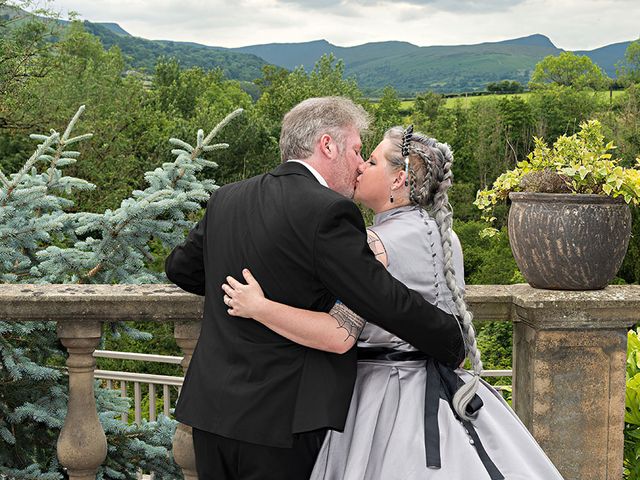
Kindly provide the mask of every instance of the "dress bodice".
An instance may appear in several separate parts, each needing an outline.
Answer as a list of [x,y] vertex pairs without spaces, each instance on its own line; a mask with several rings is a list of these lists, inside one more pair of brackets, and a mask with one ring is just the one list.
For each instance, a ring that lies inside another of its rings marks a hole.
[[[388,263],[387,269],[397,279],[409,288],[418,292],[430,303],[449,313],[457,315],[458,311],[444,277],[444,258],[440,234],[437,223],[424,211],[415,206],[402,206],[377,214],[374,219],[374,224],[370,229],[378,235],[386,251]],[[358,346],[363,347],[375,346],[393,348],[399,350],[416,350],[413,346],[374,324],[368,322],[359,337]],[[461,245],[457,236],[452,232],[451,244],[453,253],[452,258],[456,281],[459,288],[464,292],[464,271]],[[430,320],[425,317],[425,322]]]

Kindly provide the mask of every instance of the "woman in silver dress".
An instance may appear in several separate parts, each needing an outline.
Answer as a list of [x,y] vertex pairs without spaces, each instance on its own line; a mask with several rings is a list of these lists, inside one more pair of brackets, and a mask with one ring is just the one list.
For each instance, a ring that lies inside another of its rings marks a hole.
[[375,255],[396,278],[423,295],[427,301],[458,317],[472,371],[453,370],[419,352],[412,346],[373,324],[365,323],[338,301],[330,313],[312,312],[269,301],[248,270],[242,271],[247,285],[230,277],[223,287],[230,314],[253,319],[295,342],[314,348],[339,353],[349,350],[358,341],[358,374],[344,432],[330,431],[327,435],[311,476],[311,480],[500,480],[554,480],[563,478],[509,406],[493,388],[480,379],[482,361],[477,347],[471,315],[464,300],[464,277],[461,245],[453,230],[448,194],[452,181],[452,154],[449,147],[423,135],[397,127],[386,132],[383,140],[372,153],[358,180],[354,198],[375,211],[374,225],[368,229],[369,245]]

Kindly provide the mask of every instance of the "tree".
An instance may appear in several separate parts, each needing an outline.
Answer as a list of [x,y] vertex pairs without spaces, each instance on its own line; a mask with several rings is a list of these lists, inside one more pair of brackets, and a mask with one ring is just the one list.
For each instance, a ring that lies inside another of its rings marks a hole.
[[589,57],[581,55],[577,55],[571,52],[564,52],[556,56],[547,56],[536,65],[529,84],[530,88],[535,89],[545,88],[550,85],[570,87],[578,89],[583,89],[588,88],[596,90],[603,89],[607,84],[608,78],[601,68],[596,65]]
[[390,86],[386,86],[383,90],[383,94],[375,108],[374,113],[373,130],[375,139],[379,140],[387,129],[394,126],[402,125],[402,118],[400,114],[400,110],[401,102],[395,89]]
[[494,93],[519,93],[524,91],[523,85],[517,81],[503,80],[499,82],[492,82],[487,85],[487,91]]
[[0,128],[12,128],[28,126],[16,114],[9,106],[13,98],[25,91],[30,81],[35,78],[43,78],[49,74],[55,61],[56,45],[51,42],[52,37],[58,32],[59,28],[54,21],[58,15],[46,10],[38,10],[39,17],[23,12],[24,8],[31,7],[34,2],[30,0],[17,0],[11,3],[6,0],[0,0],[0,12],[4,15],[0,16]]
[[[96,38],[85,32],[81,23],[75,21],[65,31],[56,48],[57,55],[50,63],[50,74],[40,78],[31,78],[23,90],[17,92],[5,101],[4,105],[21,124],[33,126],[15,131],[0,131],[0,135],[26,138],[28,131],[42,131],[47,128],[62,129],[73,115],[78,104],[85,104],[89,109],[84,121],[88,129],[95,132],[103,141],[99,144],[92,143],[88,146],[87,161],[70,167],[70,173],[96,183],[100,180],[112,188],[98,195],[92,192],[82,192],[75,198],[81,208],[89,211],[91,204],[96,204],[98,208],[116,207],[132,188],[140,185],[140,178],[146,169],[144,152],[152,157],[161,140],[160,136],[169,137],[168,132],[162,131],[157,134],[158,126],[163,127],[163,116],[150,111],[144,105],[147,95],[140,80],[132,77],[124,77],[125,60],[117,48],[106,51]],[[21,150],[0,153],[9,153],[15,160],[28,155],[30,146],[24,144],[15,146]],[[13,171],[22,164],[8,163],[6,157],[2,154],[0,161],[1,168]]]
[[536,120],[530,103],[520,97],[513,97],[511,98],[501,98],[497,104],[504,128],[504,133],[505,160],[500,171],[493,170],[491,177],[497,176],[506,169],[513,168],[517,162],[525,158],[533,146],[533,136]]
[[451,147],[454,154],[454,164],[453,171],[457,185],[461,182],[472,182],[477,190],[479,186],[478,171],[478,164],[476,158],[476,147],[474,143],[477,138],[473,116],[469,108],[464,107],[461,101],[457,99],[451,108],[444,108],[440,110],[438,115],[432,123],[430,131],[425,133],[432,135],[440,141],[448,143]]
[[227,183],[263,173],[278,164],[277,140],[272,137],[270,125],[258,114],[250,96],[239,82],[226,79],[220,70],[206,71],[198,67],[181,69],[177,59],[163,59],[158,62],[153,80],[153,91],[148,95],[153,110],[157,109],[173,123],[173,135],[187,135],[203,123],[222,119],[226,113],[234,108],[241,107],[245,109],[245,114],[236,121],[231,147],[220,153],[217,158],[216,178],[222,183]]
[[[183,242],[185,230],[193,226],[187,215],[198,211],[217,186],[213,180],[197,178],[195,174],[215,164],[202,158],[206,153],[226,147],[226,144],[212,144],[214,137],[240,110],[228,116],[205,137],[203,130],[198,131],[195,145],[173,138],[175,160],[147,173],[144,177],[150,185],[144,190],[137,190],[115,210],[102,213],[69,212],[74,203],[64,196],[74,189],[91,189],[95,186],[81,179],[64,175],[63,169],[73,164],[80,156],[80,151],[70,149],[91,138],[91,134],[71,135],[84,106],[76,114],[63,134],[32,135],[40,144],[18,173],[8,176],[0,172],[0,281],[16,283],[157,283],[166,278],[149,267],[154,261],[149,245],[154,240],[169,248]],[[66,413],[67,383],[60,367],[64,352],[60,350],[52,322],[0,323],[0,478],[57,480],[64,478],[55,454],[55,443]],[[165,419],[141,425],[122,425],[117,418],[130,407],[117,393],[97,388],[96,400],[100,420],[107,435],[109,446],[108,458],[98,471],[98,478],[106,480],[135,480],[137,468],[154,471],[158,479],[180,478],[180,470],[170,459],[171,438],[176,422]]]
[[314,97],[336,95],[347,97],[359,103],[364,103],[363,95],[353,78],[344,78],[344,62],[336,59],[333,54],[324,54],[316,63],[313,70],[308,73],[301,66],[289,73],[277,67],[268,66],[263,69],[263,78],[256,81],[262,87],[262,95],[256,103],[256,108],[259,115],[274,126],[274,133],[279,132],[279,125],[285,113],[298,103],[307,98]]
[[536,136],[545,138],[550,141],[564,134],[570,135],[576,132],[581,122],[589,119],[599,109],[599,101],[597,95],[588,90],[580,90],[570,87],[552,84],[546,88],[535,90],[529,99],[536,121]]
[[417,130],[425,130],[429,129],[429,124],[438,116],[440,109],[445,105],[445,100],[442,95],[431,91],[428,91],[417,95],[413,105],[413,109],[412,120],[415,125]]
[[624,64],[618,67],[617,70],[618,77],[627,83],[640,83],[640,39],[635,41],[630,43],[625,52]]
[[[267,66],[263,67],[263,77],[255,81],[263,93],[243,121],[252,123],[243,131],[244,139],[236,143],[238,148],[242,148],[242,142],[248,142],[251,147],[245,149],[240,162],[236,161],[233,180],[244,178],[250,174],[263,173],[266,169],[276,166],[280,159],[278,144],[282,119],[286,113],[298,103],[308,98],[335,95],[347,97],[360,104],[367,103],[353,78],[344,78],[344,62],[331,54],[322,56],[316,63],[312,71],[308,73],[301,66],[289,72],[279,67]],[[226,166],[221,163],[223,170]]]
[[[256,111],[251,98],[237,81],[228,80],[219,70],[207,71],[198,67],[183,69],[176,59],[161,58],[152,77],[125,75],[127,61],[117,47],[106,50],[97,38],[85,31],[85,25],[75,21],[65,30],[56,47],[57,55],[52,61],[50,74],[43,78],[33,78],[25,85],[25,89],[10,99],[0,98],[0,103],[7,107],[25,125],[33,125],[32,130],[61,129],[74,112],[70,105],[86,104],[87,108],[82,123],[102,141],[87,144],[83,162],[69,166],[68,173],[98,185],[98,190],[72,191],[70,196],[78,210],[100,212],[108,208],[115,209],[131,190],[144,187],[144,173],[159,164],[173,159],[166,147],[167,137],[186,136],[203,124],[221,120],[227,112],[239,106],[245,108],[246,114],[237,121],[230,148],[217,157],[220,168],[215,171],[216,178],[223,184],[262,173],[276,165],[280,159],[277,149],[280,118],[272,121]],[[6,171],[17,171],[31,152],[26,127],[20,129],[0,130],[0,167]],[[214,175],[213,170],[207,170],[206,175]]]
[[625,53],[625,60],[627,64],[633,72],[636,80],[640,77],[640,38],[630,44],[627,49]]

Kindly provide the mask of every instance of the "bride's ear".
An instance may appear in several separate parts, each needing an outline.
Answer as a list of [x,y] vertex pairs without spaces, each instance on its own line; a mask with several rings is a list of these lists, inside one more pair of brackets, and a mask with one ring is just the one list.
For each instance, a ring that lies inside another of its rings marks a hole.
[[393,184],[392,186],[396,189],[398,189],[402,188],[405,184],[406,174],[404,170],[403,169],[397,171],[394,177]]

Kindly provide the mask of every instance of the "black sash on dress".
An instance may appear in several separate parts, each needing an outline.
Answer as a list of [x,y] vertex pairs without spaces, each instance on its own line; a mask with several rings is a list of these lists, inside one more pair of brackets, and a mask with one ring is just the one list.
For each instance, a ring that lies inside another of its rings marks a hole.
[[[382,347],[359,347],[357,351],[359,360],[417,361],[422,360],[426,362],[427,378],[425,389],[424,428],[426,463],[428,468],[441,468],[440,445],[440,440],[438,420],[439,400],[441,398],[447,401],[456,419],[461,422],[469,438],[469,442],[474,446],[479,457],[492,480],[504,480],[504,477],[490,458],[483,446],[472,422],[460,418],[453,407],[452,402],[453,397],[458,388],[464,383],[452,368],[448,367],[419,351],[400,351]],[[483,405],[481,398],[476,394],[472,400],[467,406],[466,411],[469,416],[476,414]]]

